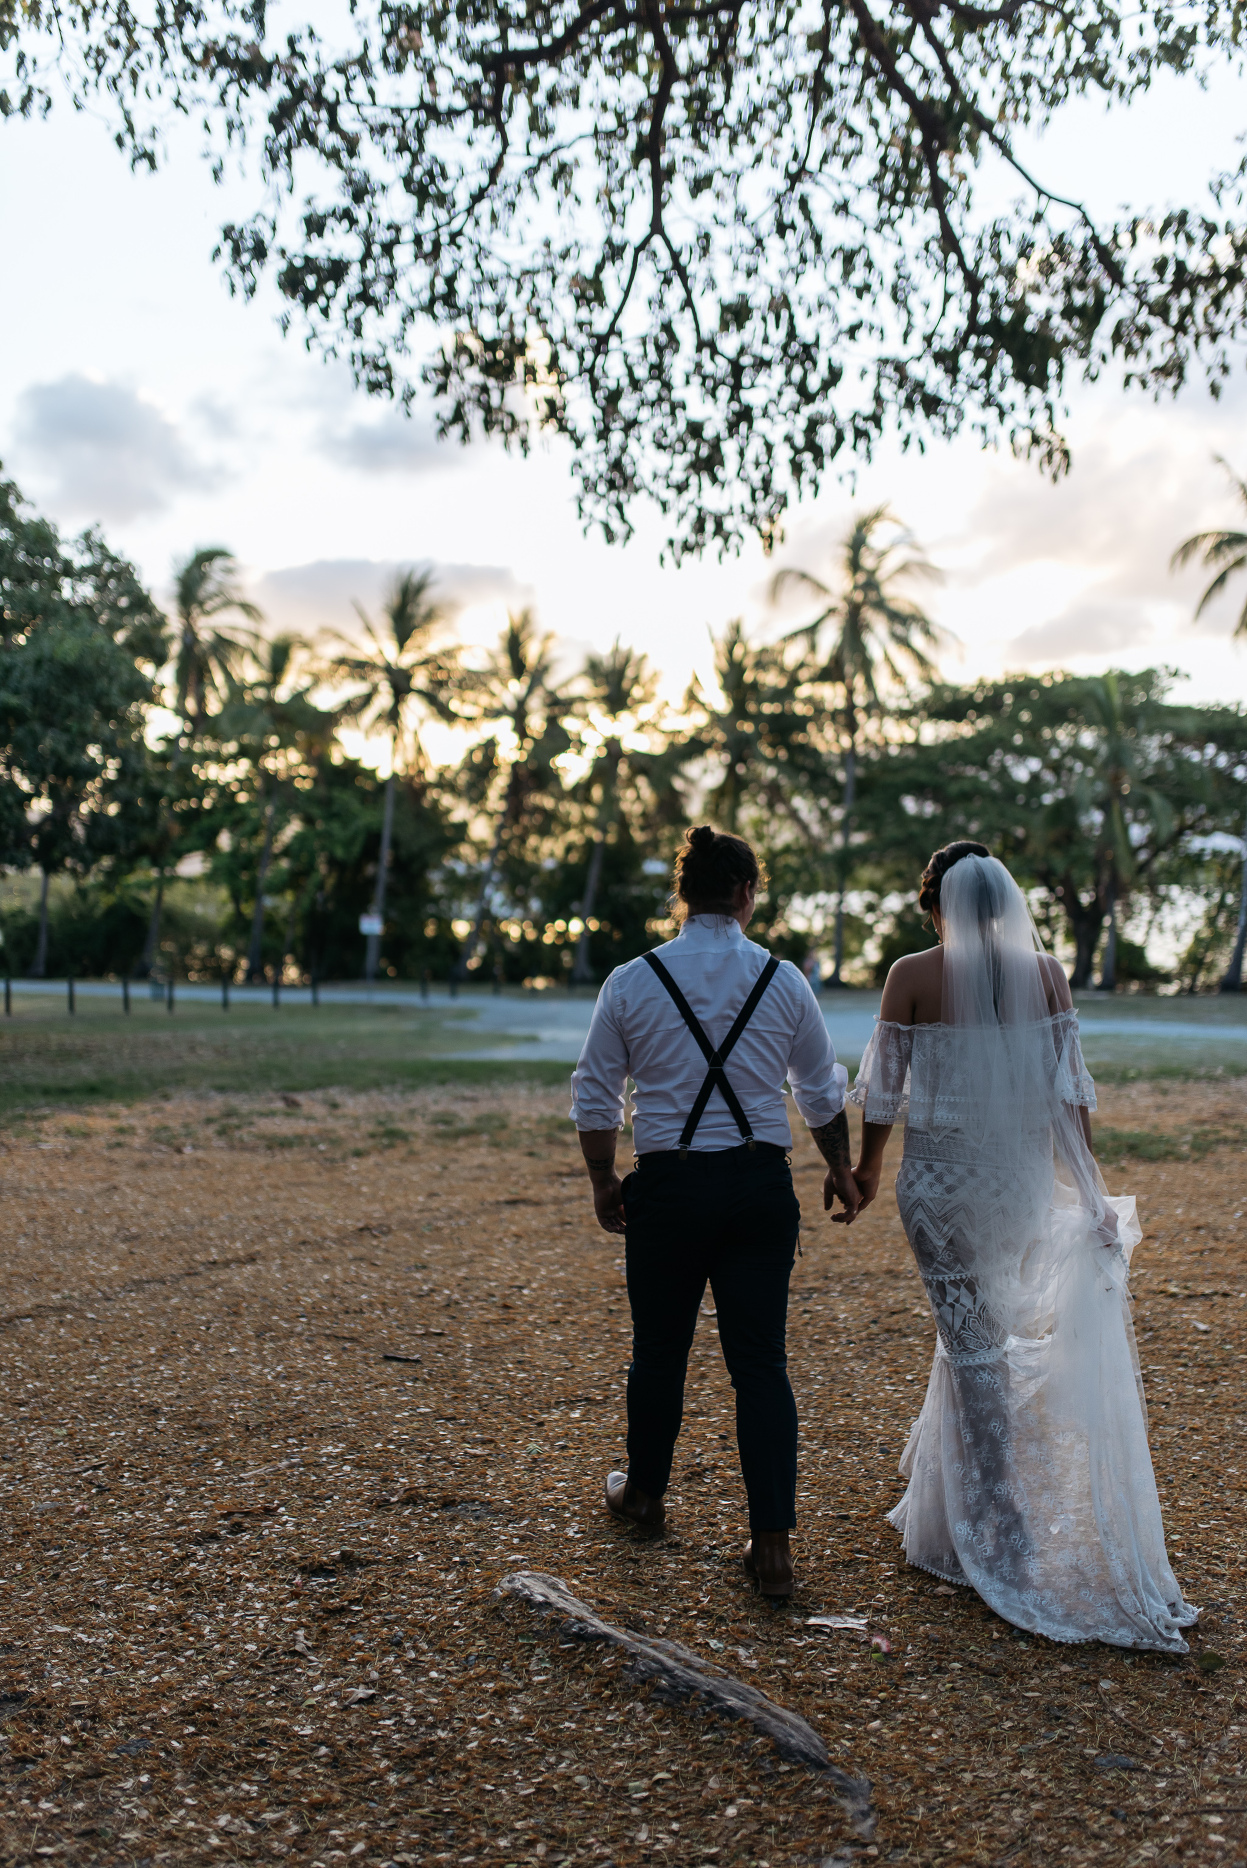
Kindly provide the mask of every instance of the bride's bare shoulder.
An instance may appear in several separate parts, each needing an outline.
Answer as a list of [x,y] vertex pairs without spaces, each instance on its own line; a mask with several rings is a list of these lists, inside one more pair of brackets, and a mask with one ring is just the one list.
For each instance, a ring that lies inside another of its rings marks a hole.
[[1071,1009],[1073,1004],[1069,983],[1063,968],[1057,958],[1044,953],[1040,958],[1040,967],[1050,1015]]
[[901,957],[890,968],[884,988],[879,1017],[886,1021],[908,1024],[938,1020],[942,977],[943,954],[941,947],[935,947]]

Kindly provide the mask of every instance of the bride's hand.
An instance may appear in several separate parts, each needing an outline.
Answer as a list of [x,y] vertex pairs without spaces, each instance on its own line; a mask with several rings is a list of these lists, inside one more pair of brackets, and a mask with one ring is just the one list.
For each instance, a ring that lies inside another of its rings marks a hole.
[[861,1212],[873,1202],[877,1195],[881,1173],[881,1168],[866,1169],[859,1165],[853,1172],[860,1197],[860,1203],[857,1210]]
[[1095,1230],[1095,1235],[1106,1249],[1116,1248],[1120,1243],[1118,1214],[1114,1208],[1107,1207],[1102,1220]]

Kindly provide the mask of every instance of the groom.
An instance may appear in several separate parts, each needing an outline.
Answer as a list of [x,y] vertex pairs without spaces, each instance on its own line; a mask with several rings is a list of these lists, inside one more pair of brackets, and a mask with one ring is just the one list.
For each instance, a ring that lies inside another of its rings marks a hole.
[[[605,1504],[618,1518],[659,1530],[682,1413],[686,1364],[707,1279],[714,1295],[720,1343],[736,1395],[737,1442],[751,1520],[744,1566],[766,1596],[791,1596],[794,1585],[789,1533],[795,1526],[798,1415],[786,1370],[785,1340],[788,1288],[801,1219],[786,1153],[792,1144],[784,1097],[785,1079],[825,1161],[824,1209],[838,1197],[850,1222],[861,1199],[851,1172],[843,1067],[837,1064],[822,1014],[803,972],[744,938],[765,875],[746,841],[703,826],[688,831],[675,865],[677,938],[612,972],[601,990],[573,1081],[572,1111],[589,1172],[598,1222],[609,1232],[624,1234],[634,1348],[627,1385],[628,1471],[608,1474]],[[614,1158],[629,1075],[634,1079],[635,1170],[621,1183]]]

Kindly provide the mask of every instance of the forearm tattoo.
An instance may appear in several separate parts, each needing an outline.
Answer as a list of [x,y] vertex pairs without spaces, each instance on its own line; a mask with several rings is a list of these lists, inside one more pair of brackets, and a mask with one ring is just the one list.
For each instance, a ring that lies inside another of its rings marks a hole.
[[810,1128],[810,1133],[823,1158],[833,1170],[848,1170],[851,1158],[851,1146],[847,1115],[843,1110],[831,1121],[819,1127]]
[[597,1172],[613,1172],[616,1164],[613,1152],[610,1156],[594,1157],[585,1157],[586,1165],[590,1174]]

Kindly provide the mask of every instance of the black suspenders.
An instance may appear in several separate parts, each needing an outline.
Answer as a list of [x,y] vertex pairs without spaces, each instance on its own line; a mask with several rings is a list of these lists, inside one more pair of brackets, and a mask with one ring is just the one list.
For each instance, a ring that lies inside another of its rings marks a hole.
[[754,1138],[743,1109],[725,1074],[724,1064],[747,1026],[780,963],[774,955],[769,958],[724,1041],[717,1050],[712,1045],[684,996],[666,969],[653,953],[647,952],[641,956],[663,984],[692,1034],[707,1062],[708,1071],[679,1139],[679,1149],[682,1159],[687,1156],[691,1142],[716,1083],[748,1149],[754,1149]]

